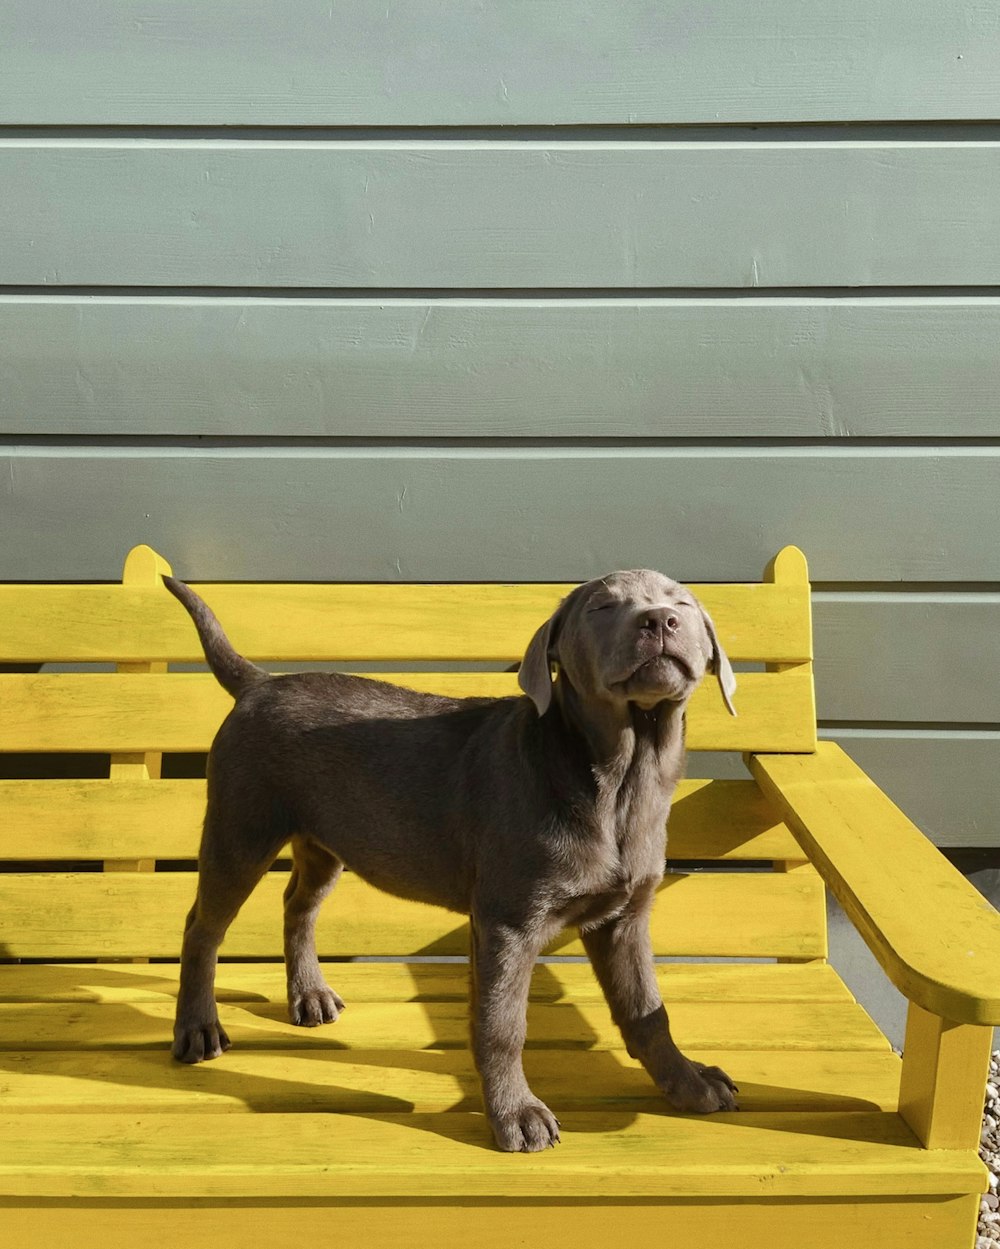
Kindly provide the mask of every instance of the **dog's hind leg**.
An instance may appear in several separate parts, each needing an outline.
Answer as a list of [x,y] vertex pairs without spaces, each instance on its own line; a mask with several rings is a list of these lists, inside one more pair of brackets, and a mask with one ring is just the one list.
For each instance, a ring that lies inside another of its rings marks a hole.
[[292,837],[293,871],[284,895],[284,946],[288,992],[289,1017],[293,1024],[307,1027],[335,1021],[345,1005],[341,998],[325,981],[317,957],[315,943],[315,924],[320,907],[335,885],[343,869],[342,861],[318,842],[304,834]]
[[[172,1054],[180,1062],[195,1063],[220,1056],[231,1044],[219,1020],[214,990],[218,952],[227,931],[248,896],[272,863],[287,837],[266,828],[259,838],[227,836],[231,826],[219,820],[210,801],[200,855],[197,895],[186,921],[182,947],[180,981]],[[261,849],[255,857],[243,848],[256,842]]]

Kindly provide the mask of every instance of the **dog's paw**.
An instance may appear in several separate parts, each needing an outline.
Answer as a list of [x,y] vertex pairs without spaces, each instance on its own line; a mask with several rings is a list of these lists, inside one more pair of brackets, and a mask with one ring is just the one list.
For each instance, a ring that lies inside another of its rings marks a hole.
[[345,1008],[345,1004],[338,994],[327,986],[323,985],[291,994],[289,998],[289,1018],[295,1026],[312,1027],[336,1021],[340,1014]]
[[175,1027],[172,1054],[175,1059],[186,1064],[193,1064],[219,1057],[231,1047],[231,1042],[217,1019],[209,1024],[187,1027],[179,1025]]
[[490,1121],[496,1143],[500,1150],[508,1152],[536,1152],[553,1146],[560,1141],[559,1122],[547,1107],[537,1099],[533,1099],[511,1112],[490,1115]]
[[735,1111],[738,1107],[735,1096],[738,1087],[720,1067],[710,1066],[684,1059],[684,1068],[675,1073],[672,1079],[661,1086],[668,1101],[674,1109],[682,1112],[707,1114],[719,1111]]

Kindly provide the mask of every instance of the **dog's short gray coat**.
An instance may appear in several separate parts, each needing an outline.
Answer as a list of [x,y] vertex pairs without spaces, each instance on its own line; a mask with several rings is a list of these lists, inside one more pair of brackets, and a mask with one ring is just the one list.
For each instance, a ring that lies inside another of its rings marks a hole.
[[653,968],[648,915],[664,869],[666,818],[683,765],[683,717],[687,699],[708,669],[714,670],[729,709],[735,681],[709,618],[686,588],[654,571],[612,573],[576,588],[534,635],[521,664],[519,682],[527,697],[458,700],[422,694],[373,680],[341,674],[268,675],[235,653],[207,605],[183,583],[166,577],[166,585],[191,613],[215,676],[237,701],[212,744],[197,896],[184,935],[173,1055],[186,1063],[217,1057],[229,1046],[214,1004],[214,975],[219,945],[242,903],[286,843],[292,844],[294,865],[285,899],[285,955],[291,1020],[306,1027],[334,1021],[345,1005],[325,981],[315,953],[314,928],[318,909],[345,865],[381,890],[471,915],[470,1004],[472,1048],[495,1141],[504,1150],[538,1150],[559,1141],[558,1121],[527,1085],[521,1064],[529,983],[536,956],[562,927],[576,925],[630,1054],[639,1058],[675,1109],[700,1112],[734,1108],[734,1087],[723,1071],[686,1060],[673,1042]]

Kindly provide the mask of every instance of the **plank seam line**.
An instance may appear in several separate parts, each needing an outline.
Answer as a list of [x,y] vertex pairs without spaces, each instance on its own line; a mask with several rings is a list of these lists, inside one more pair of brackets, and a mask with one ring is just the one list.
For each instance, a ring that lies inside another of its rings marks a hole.
[[888,300],[886,306],[917,305],[926,300],[933,306],[968,303],[990,306],[1000,298],[1000,284],[847,285],[714,287],[664,286],[562,286],[440,287],[427,285],[354,287],[350,286],[156,285],[119,283],[91,284],[43,282],[0,284],[0,297],[49,302],[77,297],[103,301],[147,299],[165,302],[176,300],[229,300],[304,303],[315,301],[354,303],[379,307],[388,302],[407,306],[430,301],[468,306],[493,305],[529,307],[563,304],[576,308],[583,306],[645,306],[661,300],[667,304],[712,303],[758,306],[797,306],[802,300],[818,304],[836,301],[837,306],[865,306]]
[[539,143],[565,145],[581,143],[655,143],[740,144],[877,142],[882,143],[945,143],[958,145],[1000,141],[1000,125],[995,118],[968,118],[944,119],[862,119],[809,122],[768,121],[712,122],[607,122],[440,124],[277,124],[130,123],[23,122],[0,125],[0,141],[47,140],[52,141],[117,140],[220,140],[232,143],[262,141],[307,143],[311,142],[455,144],[493,141],[511,146]]
[[355,438],[239,436],[191,435],[110,436],[21,435],[6,431],[1,434],[0,455],[16,460],[55,458],[132,459],[182,458],[247,459],[331,458],[384,460],[389,459],[489,460],[501,458],[556,461],[662,459],[778,459],[897,458],[902,459],[995,458],[1000,450],[1000,438],[854,438],[716,439],[595,438],[583,440],[567,438]]

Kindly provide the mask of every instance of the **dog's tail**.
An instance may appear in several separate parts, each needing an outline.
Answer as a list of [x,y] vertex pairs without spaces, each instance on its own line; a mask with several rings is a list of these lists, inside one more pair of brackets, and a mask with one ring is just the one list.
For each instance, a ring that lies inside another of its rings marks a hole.
[[190,614],[197,629],[208,665],[215,677],[227,692],[236,699],[250,687],[267,678],[268,674],[235,651],[214,614],[202,598],[184,583],[170,576],[164,576],[163,581],[170,592],[180,601]]

